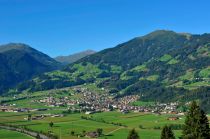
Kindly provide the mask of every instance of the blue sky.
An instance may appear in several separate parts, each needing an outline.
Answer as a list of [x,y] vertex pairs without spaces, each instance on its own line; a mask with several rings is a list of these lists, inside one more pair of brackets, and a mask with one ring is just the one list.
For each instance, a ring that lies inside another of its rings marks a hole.
[[154,30],[161,29],[173,30],[177,32],[203,33],[207,32],[210,33],[210,14],[209,10],[210,0],[0,0],[0,44],[3,44],[11,42],[18,42],[25,43],[53,57],[60,55],[66,55],[88,49],[92,49],[98,51],[106,48],[113,47],[120,43],[127,41],[135,37],[144,35]]

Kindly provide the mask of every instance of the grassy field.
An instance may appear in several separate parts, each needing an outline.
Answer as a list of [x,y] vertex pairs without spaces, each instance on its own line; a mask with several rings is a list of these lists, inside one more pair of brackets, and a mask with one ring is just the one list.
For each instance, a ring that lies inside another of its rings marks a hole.
[[15,131],[11,131],[2,129],[0,129],[0,138],[3,139],[34,139],[32,137],[25,135],[21,133]]
[[[36,131],[49,132],[47,131],[52,130],[55,134],[59,136],[63,139],[67,139],[72,138],[70,139],[78,138],[75,136],[71,136],[70,132],[73,131],[77,134],[82,134],[85,130],[85,132],[94,131],[98,128],[102,128],[104,136],[100,137],[102,139],[106,138],[111,139],[126,139],[128,133],[132,128],[136,129],[142,139],[159,139],[160,137],[161,129],[154,129],[154,127],[161,127],[167,124],[181,124],[185,121],[183,117],[176,121],[170,121],[166,119],[172,115],[160,115],[140,113],[133,113],[123,114],[119,112],[110,112],[98,113],[90,115],[80,114],[70,114],[64,117],[60,117],[56,118],[48,117],[41,120],[25,121],[24,118],[27,117],[27,113],[4,113],[0,112],[0,123],[4,123],[21,126],[26,126],[26,127]],[[181,131],[178,130],[174,131],[177,138],[181,135]],[[48,127],[51,120],[54,124],[53,128]],[[85,116],[90,118],[89,120],[81,119],[81,116]],[[122,125],[126,125],[126,127],[112,124],[114,123],[121,123]],[[32,116],[37,114],[33,113]],[[138,127],[141,125],[141,128]],[[9,132],[8,135],[9,137]]]

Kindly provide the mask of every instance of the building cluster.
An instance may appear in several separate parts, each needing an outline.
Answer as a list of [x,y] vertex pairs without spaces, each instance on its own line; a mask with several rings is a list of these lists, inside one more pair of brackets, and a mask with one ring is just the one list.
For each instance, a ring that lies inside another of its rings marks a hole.
[[61,97],[57,98],[52,96],[49,96],[42,99],[34,100],[32,101],[34,102],[40,103],[44,104],[49,107],[60,107],[69,106],[77,104],[79,104],[79,101],[78,100],[70,99],[68,98],[70,97],[64,96],[66,97]]
[[35,111],[45,111],[49,109],[45,108],[33,108],[35,109],[31,108],[17,108],[6,105],[0,105],[0,111],[5,112],[27,112],[32,111],[30,112]]
[[[91,91],[88,89],[84,87],[74,87],[73,89],[76,93],[73,95],[79,94],[80,97],[75,97],[73,98],[68,96],[64,96],[56,97],[52,95],[47,96],[41,99],[34,99],[33,102],[40,103],[41,103],[49,107],[64,107],[68,109],[69,110],[80,112],[84,112],[87,114],[91,114],[91,113],[108,111],[117,110],[123,113],[127,113],[131,111],[136,112],[143,112],[160,113],[158,114],[165,113],[169,113],[176,114],[180,111],[177,110],[178,103],[157,103],[153,105],[143,106],[136,106],[132,105],[132,103],[139,100],[140,96],[136,95],[132,95],[126,96],[120,98],[116,98],[108,93],[99,93]],[[1,111],[10,112],[19,112],[36,111],[40,111],[47,110],[46,108],[40,109],[18,108],[11,107],[7,106],[1,106],[0,109]]]
[[24,120],[41,120],[47,117],[62,117],[65,115],[61,114],[42,114],[38,115],[32,115],[30,119],[28,118],[30,117],[25,117]]
[[119,98],[115,98],[107,93],[99,94],[101,93],[92,92],[85,88],[84,88],[77,87],[73,89],[78,93],[82,94],[81,98],[77,101],[77,105],[78,103],[80,107],[80,111],[85,111],[87,115],[88,114],[92,114],[90,113],[109,111],[114,110],[114,109],[119,111],[123,113],[127,113],[131,111],[136,112],[143,112],[160,113],[158,114],[165,113],[178,114],[179,112],[177,109],[178,103],[157,103],[153,105],[147,106],[133,106],[132,103],[140,99],[140,96],[136,95],[132,95],[126,96]]

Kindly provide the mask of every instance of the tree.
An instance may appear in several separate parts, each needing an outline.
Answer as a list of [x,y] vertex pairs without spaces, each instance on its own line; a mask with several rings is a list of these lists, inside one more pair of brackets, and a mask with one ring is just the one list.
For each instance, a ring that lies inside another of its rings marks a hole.
[[201,134],[199,134],[199,138],[201,138],[204,139],[202,138],[208,139],[206,138],[210,139],[210,133],[209,122],[207,117],[204,111],[202,109],[199,114],[198,129],[200,131],[197,131]]
[[96,132],[98,133],[98,136],[101,136],[103,132],[103,129],[99,128],[98,128]]
[[208,119],[204,111],[200,109],[200,108],[195,101],[193,101],[190,106],[190,108],[186,115],[185,123],[183,131],[183,138],[186,139],[195,139],[193,138],[200,139],[210,139],[210,131],[209,126]]
[[73,131],[71,131],[71,135],[74,136],[75,134],[75,132]]
[[49,125],[51,128],[53,127],[54,123],[52,122],[50,122]]
[[135,130],[136,129],[132,129],[129,133],[128,137],[126,138],[129,139],[140,139],[139,135],[138,134]]
[[30,121],[31,121],[32,117],[32,113],[31,115],[29,112],[27,120]]
[[161,139],[175,139],[174,133],[173,132],[171,128],[171,127],[166,125],[166,126],[163,127],[161,134]]

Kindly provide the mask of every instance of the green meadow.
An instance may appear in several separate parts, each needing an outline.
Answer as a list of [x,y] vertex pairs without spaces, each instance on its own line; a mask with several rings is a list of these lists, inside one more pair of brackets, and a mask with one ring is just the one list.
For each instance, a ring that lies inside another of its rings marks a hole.
[[[134,128],[136,129],[142,139],[160,139],[161,129],[156,129],[155,126],[160,128],[167,124],[183,124],[184,120],[184,117],[181,117],[179,120],[173,121],[166,120],[169,117],[173,115],[167,115],[169,114],[161,115],[141,113],[133,113],[123,114],[114,110],[113,112],[109,112],[97,113],[91,115],[79,114],[69,114],[63,117],[47,117],[41,120],[37,120],[27,121],[23,118],[27,117],[27,113],[6,113],[0,112],[0,123],[4,123],[19,126],[24,126],[35,131],[43,132],[47,133],[49,130],[58,136],[63,139],[75,139],[77,138],[76,134],[82,134],[83,132],[87,132],[94,131],[98,128],[103,128],[103,136],[99,139],[126,139],[129,131]],[[181,135],[181,130],[173,130],[177,138]],[[49,127],[49,123],[52,121],[54,123],[53,128]],[[87,120],[80,117],[83,116],[91,118]],[[62,111],[51,111],[51,113],[58,113]],[[41,113],[32,113],[32,116],[34,116]],[[71,135],[71,131],[75,132],[74,136]],[[112,123],[119,123],[124,126],[114,124]],[[8,136],[11,134],[8,131]]]
[[25,135],[21,133],[15,131],[11,131],[2,129],[0,129],[0,138],[3,139],[34,139],[32,137]]

